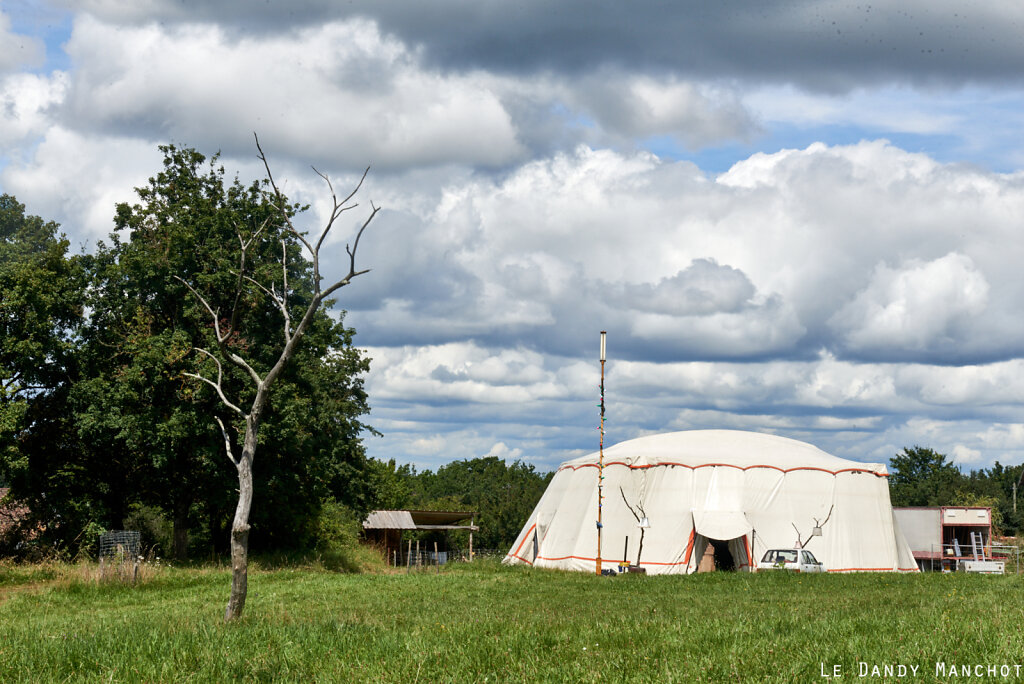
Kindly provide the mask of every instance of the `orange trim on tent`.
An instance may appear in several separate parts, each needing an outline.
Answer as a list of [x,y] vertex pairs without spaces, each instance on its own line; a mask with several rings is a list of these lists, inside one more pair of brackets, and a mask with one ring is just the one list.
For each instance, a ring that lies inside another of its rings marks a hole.
[[683,563],[684,564],[688,565],[690,560],[694,545],[695,541],[695,536],[696,532],[694,527],[691,531],[688,542]]
[[[744,471],[756,468],[764,468],[786,473],[797,471],[817,471],[835,475],[845,472],[856,472],[872,474],[878,477],[889,477],[889,473],[879,474],[867,469],[855,468],[840,469],[835,471],[822,468],[805,466],[786,469],[771,465],[759,464],[743,467],[725,463],[708,463],[695,466],[683,463],[673,462],[665,462],[647,465],[633,465],[620,461],[604,462],[604,467],[615,465],[625,466],[632,470],[668,466],[679,466],[693,470],[706,467],[729,467]],[[559,467],[559,471],[567,469],[574,470],[587,467],[599,468],[598,464],[589,463],[576,466],[566,465]]]
[[[591,562],[596,562],[596,558],[584,557],[573,555],[558,557],[550,557],[538,556],[537,559],[540,560],[557,561],[571,559],[581,560]],[[602,562],[613,564],[617,564],[625,561],[606,558],[602,557]]]
[[514,551],[507,555],[514,556],[523,560],[518,554],[522,547],[526,542],[530,535],[536,528],[536,523],[531,526],[524,536],[523,539]]
[[[661,566],[669,566],[688,565],[693,546],[693,533],[687,548],[687,555],[685,560],[680,562],[667,562],[643,561],[640,565]],[[826,572],[892,572],[892,568],[839,568],[837,569],[830,569]],[[538,556],[536,560],[558,561],[562,560],[573,559],[589,562],[595,562],[596,558],[569,555],[561,557],[550,557]],[[915,572],[919,569],[915,567],[913,568],[898,568],[897,571],[902,572]],[[533,563],[526,559],[514,554],[507,554],[517,558],[533,566]],[[616,564],[621,561],[613,559],[601,559],[609,563]],[[747,556],[752,562],[752,557]]]
[[747,535],[744,535],[743,540],[748,562],[747,565],[748,568],[753,568],[753,560],[750,546]]
[[525,558],[522,557],[515,554],[507,554],[507,557],[514,557],[532,566],[534,563]]
[[[830,569],[826,572],[838,573],[845,572],[892,572],[892,568],[839,568],[837,569]],[[688,546],[688,555],[687,560],[679,562],[666,562],[644,561],[640,564],[643,566],[670,566],[687,565],[689,561],[689,554],[692,553],[692,544]],[[597,558],[584,557],[571,555],[562,557],[550,557],[538,556],[537,560],[557,561],[571,559],[582,560],[588,562],[595,562]],[[916,572],[919,568],[898,568],[897,572]],[[515,557],[532,566],[534,563],[526,559],[514,554],[507,554]],[[621,562],[614,559],[601,559],[614,564]]]
[[[596,561],[596,558],[584,557],[571,555],[562,557],[552,557],[538,556],[536,560],[557,561],[569,559],[574,559],[592,562]],[[685,565],[687,561],[679,562],[664,562],[644,561],[639,565],[644,566],[670,566]],[[615,564],[619,563],[619,560],[602,558],[603,562]]]
[[[881,568],[846,568],[828,569],[827,572],[892,572],[894,569],[887,567]],[[912,568],[897,568],[896,571],[903,572],[914,572],[920,570],[916,567]]]

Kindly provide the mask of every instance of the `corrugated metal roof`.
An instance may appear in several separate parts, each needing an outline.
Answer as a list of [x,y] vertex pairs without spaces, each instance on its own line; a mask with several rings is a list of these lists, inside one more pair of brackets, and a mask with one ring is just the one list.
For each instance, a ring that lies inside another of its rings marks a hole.
[[364,529],[397,529],[401,530],[412,529],[479,529],[475,526],[454,524],[459,521],[468,520],[475,516],[476,512],[458,511],[378,510],[370,513],[363,524]]
[[378,510],[370,513],[362,525],[366,529],[415,529],[416,526],[409,511],[402,510],[396,511]]

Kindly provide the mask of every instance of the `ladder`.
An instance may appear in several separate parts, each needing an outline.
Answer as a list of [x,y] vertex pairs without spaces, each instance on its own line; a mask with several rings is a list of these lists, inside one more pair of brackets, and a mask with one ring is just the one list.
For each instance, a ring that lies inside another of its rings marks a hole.
[[983,541],[983,533],[971,531],[970,534],[970,539],[972,547],[973,556],[975,561],[981,560],[985,560]]

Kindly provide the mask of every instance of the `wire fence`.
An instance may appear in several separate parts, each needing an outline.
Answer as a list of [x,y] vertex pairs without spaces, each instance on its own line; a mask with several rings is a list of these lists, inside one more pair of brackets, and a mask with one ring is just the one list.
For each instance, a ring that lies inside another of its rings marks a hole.
[[116,530],[105,532],[99,536],[99,563],[100,579],[104,580],[113,578],[125,582],[136,583],[138,576],[141,546],[141,536],[139,531]]
[[392,549],[387,560],[389,565],[399,568],[404,568],[410,571],[428,568],[434,568],[452,563],[462,563],[487,559],[499,559],[505,556],[506,551],[495,549],[473,549],[471,557],[468,549],[450,548],[446,550],[438,550],[421,548],[417,549],[414,545],[403,549]]

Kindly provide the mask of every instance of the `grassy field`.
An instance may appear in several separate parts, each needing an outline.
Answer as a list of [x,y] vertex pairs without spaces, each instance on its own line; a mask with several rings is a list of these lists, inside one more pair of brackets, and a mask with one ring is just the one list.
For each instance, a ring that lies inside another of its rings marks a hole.
[[625,576],[613,578],[506,567],[489,562],[410,574],[337,574],[314,568],[263,569],[252,572],[245,618],[237,625],[220,622],[230,580],[225,568],[148,569],[138,587],[96,582],[89,566],[0,566],[0,682],[96,681],[509,682],[537,681],[684,682],[716,681],[789,682],[824,681],[821,674],[840,666],[844,681],[897,681],[882,668],[908,667],[906,681],[962,681],[987,677],[936,675],[936,664],[977,667],[1024,665],[1024,579],[1016,576],[916,575],[711,574],[686,577]]

